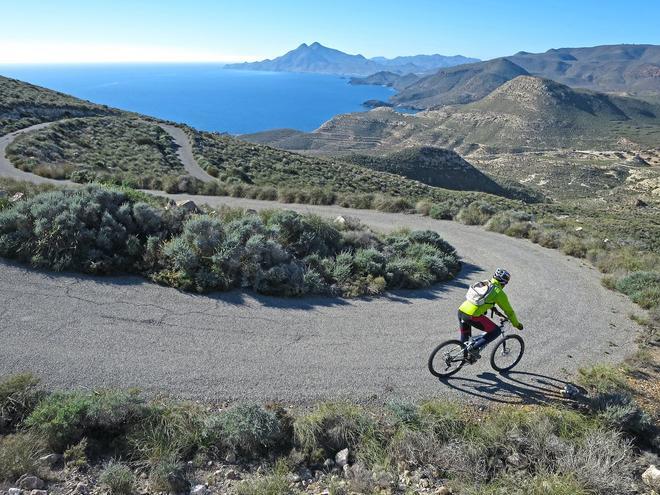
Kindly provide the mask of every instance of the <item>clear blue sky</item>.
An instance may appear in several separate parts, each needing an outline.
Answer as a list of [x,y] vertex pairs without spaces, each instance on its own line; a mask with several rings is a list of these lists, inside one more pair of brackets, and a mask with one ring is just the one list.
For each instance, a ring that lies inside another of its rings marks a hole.
[[304,42],[314,41],[352,53],[390,56],[422,53],[461,54],[485,59],[514,53],[520,50],[536,52],[555,47],[624,43],[660,43],[660,1],[652,0],[538,0],[468,0],[464,1],[422,0],[382,0],[376,1],[342,0],[315,1],[289,0],[191,0],[187,1],[147,0],[0,0],[0,62],[158,60],[252,60],[276,56]]

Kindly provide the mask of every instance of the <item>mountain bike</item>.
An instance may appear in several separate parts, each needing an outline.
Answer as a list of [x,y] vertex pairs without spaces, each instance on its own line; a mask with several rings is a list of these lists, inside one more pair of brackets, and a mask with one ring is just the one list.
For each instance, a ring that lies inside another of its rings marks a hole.
[[[473,364],[477,361],[471,351],[481,336],[470,338],[465,344],[456,339],[453,339],[443,342],[434,349],[429,358],[428,365],[430,373],[439,378],[445,378],[457,373],[465,364]],[[490,355],[490,363],[493,369],[501,373],[509,371],[521,361],[525,347],[524,340],[519,335],[513,334],[506,335],[506,327],[510,320],[498,311],[492,309],[490,315],[497,314],[500,318],[501,337],[495,343]]]

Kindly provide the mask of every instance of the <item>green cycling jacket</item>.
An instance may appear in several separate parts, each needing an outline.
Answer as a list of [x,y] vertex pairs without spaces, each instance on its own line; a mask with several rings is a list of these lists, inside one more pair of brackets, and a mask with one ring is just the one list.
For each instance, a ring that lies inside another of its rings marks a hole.
[[462,312],[470,316],[474,316],[476,317],[484,315],[489,309],[496,305],[502,310],[509,319],[514,328],[518,326],[519,322],[515,313],[509,302],[508,298],[501,283],[495,279],[491,279],[490,282],[494,287],[490,294],[488,296],[485,303],[479,306],[478,306],[467,300],[463,302],[459,309]]

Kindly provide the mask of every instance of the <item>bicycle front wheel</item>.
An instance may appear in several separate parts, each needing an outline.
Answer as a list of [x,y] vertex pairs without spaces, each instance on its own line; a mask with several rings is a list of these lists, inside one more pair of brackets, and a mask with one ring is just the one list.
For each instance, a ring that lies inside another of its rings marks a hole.
[[491,365],[497,372],[505,372],[510,370],[518,364],[523,355],[525,347],[523,339],[517,335],[508,335],[499,341],[491,353],[490,359]]
[[431,374],[439,378],[444,378],[453,375],[462,368],[466,361],[466,352],[464,344],[457,340],[449,340],[435,347],[428,360],[428,367]]

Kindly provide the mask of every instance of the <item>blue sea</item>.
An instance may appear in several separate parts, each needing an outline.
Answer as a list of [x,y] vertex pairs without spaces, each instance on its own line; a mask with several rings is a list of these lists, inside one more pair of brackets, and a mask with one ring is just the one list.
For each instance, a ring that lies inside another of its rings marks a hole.
[[96,65],[0,66],[0,75],[25,81],[69,94],[98,103],[174,121],[185,123],[202,130],[226,132],[234,134],[250,133],[275,128],[291,128],[310,132],[335,114],[367,110],[361,104],[368,99],[387,100],[394,92],[389,88],[374,86],[351,86],[348,79],[329,75],[230,70],[216,64],[127,64],[123,65]]

